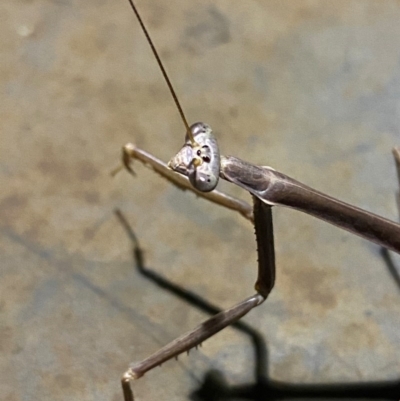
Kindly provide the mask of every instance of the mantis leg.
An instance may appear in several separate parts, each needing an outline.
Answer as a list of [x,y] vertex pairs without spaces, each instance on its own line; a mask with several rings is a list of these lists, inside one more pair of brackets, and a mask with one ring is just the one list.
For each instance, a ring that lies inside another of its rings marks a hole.
[[[400,187],[400,147],[394,147],[392,151],[395,161],[396,168],[398,180],[399,189]],[[398,192],[396,198],[399,211],[399,215],[400,213],[400,192]]]
[[[386,248],[382,247],[380,252],[393,279],[396,283],[399,289],[400,287],[400,274],[390,253]],[[396,168],[398,179],[398,184],[400,189],[400,147],[395,147],[392,151],[394,157]],[[400,194],[399,190],[396,194],[396,198],[398,210],[400,216]]]
[[258,263],[258,278],[255,287],[257,292],[253,295],[232,307],[219,313],[202,323],[193,330],[186,333],[159,350],[149,357],[139,363],[131,365],[122,377],[121,382],[125,401],[134,401],[134,397],[130,382],[141,377],[147,372],[157,366],[199,345],[204,341],[242,317],[255,307],[261,304],[267,297],[274,286],[275,276],[275,262],[273,229],[271,207],[265,204],[257,198],[253,197],[254,203],[254,224],[257,243]]
[[131,166],[131,162],[135,159],[150,167],[164,178],[177,187],[182,190],[188,190],[195,193],[198,196],[217,204],[238,212],[249,221],[253,222],[253,216],[252,207],[246,202],[216,190],[207,193],[198,191],[190,184],[188,178],[171,170],[166,164],[152,155],[138,148],[134,144],[128,143],[122,149],[122,157],[123,167],[119,167],[112,172],[114,176],[121,168],[125,167],[131,174],[135,174]]

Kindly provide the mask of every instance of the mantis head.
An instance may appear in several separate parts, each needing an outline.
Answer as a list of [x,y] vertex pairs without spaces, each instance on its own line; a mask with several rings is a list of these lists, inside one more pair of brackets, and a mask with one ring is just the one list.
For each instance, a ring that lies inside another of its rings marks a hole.
[[185,143],[178,153],[171,159],[168,165],[171,169],[179,173],[188,177],[190,182],[195,189],[202,192],[209,192],[215,189],[219,179],[220,163],[220,157],[218,145],[215,137],[213,134],[210,126],[204,123],[199,122],[192,125],[190,128],[194,141],[192,142],[187,133]]

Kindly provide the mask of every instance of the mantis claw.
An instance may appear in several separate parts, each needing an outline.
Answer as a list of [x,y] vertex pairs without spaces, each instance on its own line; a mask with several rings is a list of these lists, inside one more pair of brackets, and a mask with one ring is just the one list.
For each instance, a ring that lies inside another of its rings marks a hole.
[[123,166],[120,168],[124,167],[128,172],[134,176],[137,174],[134,171],[131,166],[132,161],[134,157],[135,147],[136,146],[131,143],[129,143],[122,147],[122,160]]
[[129,143],[122,147],[122,163],[111,171],[110,173],[112,177],[113,177],[117,174],[123,169],[125,168],[131,175],[136,176],[136,172],[132,169],[131,164],[134,157],[135,147],[133,144]]

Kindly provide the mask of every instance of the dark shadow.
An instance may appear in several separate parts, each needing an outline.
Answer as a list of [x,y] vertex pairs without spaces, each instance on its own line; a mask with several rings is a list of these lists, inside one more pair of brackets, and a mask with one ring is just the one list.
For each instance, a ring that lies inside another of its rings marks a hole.
[[399,271],[396,267],[392,257],[389,250],[385,248],[382,247],[380,250],[380,255],[381,255],[383,259],[392,278],[396,284],[400,292],[400,276]]
[[[229,385],[219,371],[212,370],[207,373],[199,389],[193,392],[188,398],[193,401],[247,400],[262,401],[289,400],[316,400],[322,401],[338,399],[345,400],[371,400],[400,401],[400,379],[392,381],[326,384],[315,384],[307,385],[282,382],[269,379],[268,370],[268,350],[263,336],[247,324],[242,322],[237,322],[231,325],[236,329],[248,335],[253,345],[255,362],[254,371],[255,380],[253,384],[234,386]],[[133,256],[137,270],[144,276],[148,278],[159,287],[168,291],[199,309],[213,315],[221,311],[221,310],[197,295],[169,281],[157,273],[145,267],[143,252],[140,247],[138,239],[133,230],[121,212],[117,209],[115,213],[133,243]]]
[[219,372],[211,371],[206,376],[200,389],[191,394],[190,399],[194,401],[247,400],[261,401],[284,400],[315,400],[324,401],[337,399],[344,400],[387,400],[398,401],[400,393],[400,381],[370,382],[360,383],[314,384],[310,385],[294,384],[271,380],[267,377],[260,381],[254,384],[239,386],[229,386],[225,381]]

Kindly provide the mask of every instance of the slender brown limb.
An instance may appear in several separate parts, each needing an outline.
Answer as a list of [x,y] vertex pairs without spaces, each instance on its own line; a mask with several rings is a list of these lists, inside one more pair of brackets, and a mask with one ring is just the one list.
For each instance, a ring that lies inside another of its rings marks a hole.
[[193,188],[188,179],[188,178],[171,170],[165,163],[150,154],[130,143],[127,143],[122,149],[122,159],[124,167],[130,172],[133,173],[131,165],[132,160],[134,159],[138,160],[159,174],[181,190],[188,190],[195,193],[199,197],[206,199],[212,202],[238,212],[249,221],[253,222],[253,216],[252,207],[247,202],[231,196],[220,191],[215,190],[211,192],[200,192]]
[[[400,290],[400,273],[390,252],[386,248],[382,247],[380,253],[385,263],[392,278],[397,285]],[[394,147],[392,151],[395,161],[396,168],[398,179],[398,184],[400,188],[400,147]],[[398,190],[396,193],[396,198],[399,215],[400,215],[400,193]]]
[[146,372],[179,355],[199,345],[207,339],[242,317],[255,307],[261,304],[265,298],[261,295],[257,293],[231,308],[221,312],[209,319],[192,330],[179,337],[144,360],[131,366],[124,374],[121,380],[125,401],[134,401],[133,393],[129,383],[143,376]]
[[398,179],[398,184],[400,188],[400,147],[394,147],[392,150],[393,155],[395,160],[396,168]]
[[259,274],[256,284],[257,293],[248,298],[229,309],[221,312],[207,320],[196,328],[181,336],[156,352],[151,356],[140,362],[131,366],[124,374],[121,381],[125,401],[134,401],[134,395],[131,387],[130,382],[139,378],[152,369],[188,350],[199,345],[204,341],[242,317],[255,307],[261,304],[266,299],[273,287],[275,279],[275,263],[273,231],[271,208],[263,203],[258,199],[254,197],[254,207],[255,229],[256,238],[258,247],[257,251],[258,255]]
[[257,246],[258,264],[258,277],[255,286],[256,291],[267,298],[275,283],[275,257],[274,240],[272,214],[272,207],[264,203],[258,198],[253,196],[255,221],[254,222]]
[[264,298],[260,294],[255,294],[231,308],[221,312],[207,320],[192,330],[179,337],[143,361],[131,366],[128,371],[133,379],[139,378],[150,370],[175,357],[199,345],[213,335],[237,320],[249,312],[253,308],[263,302]]
[[[398,180],[398,185],[400,189],[400,147],[396,147],[392,149],[392,153],[394,157],[395,161],[396,168]],[[396,199],[399,216],[400,219],[400,190],[396,192]]]

